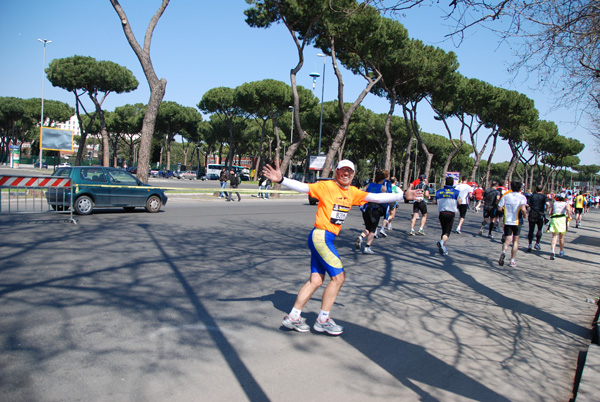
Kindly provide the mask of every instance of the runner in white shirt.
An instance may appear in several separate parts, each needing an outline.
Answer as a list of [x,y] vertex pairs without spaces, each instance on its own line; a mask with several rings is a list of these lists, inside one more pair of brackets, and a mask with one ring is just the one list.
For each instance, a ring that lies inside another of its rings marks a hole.
[[458,207],[460,217],[455,233],[461,234],[461,229],[465,219],[468,208],[469,201],[469,197],[471,197],[473,192],[473,188],[467,183],[467,177],[463,176],[459,185],[455,186],[455,189],[459,191],[459,198],[461,199],[461,203]]
[[527,217],[527,209],[526,211],[527,200],[525,196],[520,193],[522,186],[522,182],[514,181],[511,184],[511,190],[506,192],[502,197],[498,205],[498,209],[503,211],[504,219],[504,232],[505,240],[502,246],[502,252],[498,262],[500,266],[504,265],[504,260],[509,243],[512,243],[511,259],[509,265],[511,267],[516,267],[516,255],[518,250],[518,246],[521,224],[526,221]]

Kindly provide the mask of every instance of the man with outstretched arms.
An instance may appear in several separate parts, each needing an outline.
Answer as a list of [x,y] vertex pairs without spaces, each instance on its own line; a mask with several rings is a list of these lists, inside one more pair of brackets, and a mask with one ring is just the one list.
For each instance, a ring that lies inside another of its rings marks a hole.
[[343,160],[338,163],[333,180],[323,181],[309,184],[283,177],[278,165],[274,168],[269,165],[264,166],[263,173],[273,182],[278,183],[292,190],[308,194],[313,197],[318,199],[318,205],[314,227],[308,238],[308,245],[311,252],[311,271],[310,278],[301,288],[291,312],[281,321],[284,327],[301,332],[308,332],[310,328],[301,316],[301,312],[314,293],[323,283],[326,272],[331,278],[323,294],[321,305],[321,310],[313,327],[316,332],[326,332],[332,335],[340,335],[343,331],[343,327],[336,324],[330,316],[330,311],[345,279],[344,269],[338,253],[333,244],[334,240],[339,233],[342,225],[353,205],[361,205],[367,202],[384,203],[398,202],[407,199],[412,200],[418,195],[422,195],[422,191],[408,190],[404,193],[369,193],[361,190],[351,185],[355,170],[354,164],[348,160]]

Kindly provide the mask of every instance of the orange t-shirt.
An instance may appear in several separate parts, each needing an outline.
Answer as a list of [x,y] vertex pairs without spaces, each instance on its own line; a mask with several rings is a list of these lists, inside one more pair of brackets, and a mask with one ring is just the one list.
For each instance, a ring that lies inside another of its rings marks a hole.
[[347,189],[342,188],[333,180],[327,180],[309,184],[309,196],[319,199],[316,216],[315,227],[326,230],[338,235],[342,225],[348,213],[353,205],[361,205],[365,203],[364,199],[369,193],[352,186]]

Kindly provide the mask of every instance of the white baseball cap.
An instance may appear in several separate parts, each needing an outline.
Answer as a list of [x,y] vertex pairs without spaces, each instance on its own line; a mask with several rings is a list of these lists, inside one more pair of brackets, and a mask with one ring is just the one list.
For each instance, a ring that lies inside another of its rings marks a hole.
[[339,162],[336,168],[336,171],[345,167],[350,168],[353,172],[355,171],[355,167],[353,163],[349,160],[345,159]]

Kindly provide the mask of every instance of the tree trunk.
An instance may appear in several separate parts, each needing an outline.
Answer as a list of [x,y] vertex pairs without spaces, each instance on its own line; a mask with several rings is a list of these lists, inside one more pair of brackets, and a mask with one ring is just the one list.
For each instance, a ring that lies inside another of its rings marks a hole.
[[[76,90],[72,91],[74,92],[76,99],[76,114],[79,125],[81,130],[81,134],[79,142],[79,146],[76,157],[75,164],[76,166],[80,166],[83,159],[83,153],[86,149],[85,145],[88,134],[95,121],[97,114],[97,110],[93,115],[89,115],[80,101]],[[84,113],[91,119],[88,124],[84,129],[83,124],[80,112],[80,105],[84,109]]]
[[507,183],[504,184],[508,187],[508,183],[511,181],[517,164],[520,158],[518,150],[514,142],[510,141],[509,140],[509,144],[512,152],[512,156],[509,165],[506,177]]
[[[475,182],[476,175],[480,165],[482,158],[484,152],[490,139],[494,134],[494,129],[487,137],[480,151],[477,150],[475,143],[476,143],[474,135],[476,133],[471,133],[471,142],[475,156],[475,163],[471,175],[471,180]],[[487,182],[478,184],[484,184],[483,188],[487,188]]]
[[395,109],[396,99],[396,95],[395,90],[393,87],[392,90],[388,91],[390,99],[390,107],[386,119],[384,129],[387,141],[386,146],[384,166],[384,170],[387,170],[391,172],[391,167],[392,165],[391,161],[392,157],[392,149],[393,143],[392,136],[390,130],[391,120]]
[[500,132],[496,131],[493,138],[494,138],[492,145],[492,147],[488,160],[485,177],[485,188],[489,188],[489,181],[491,169],[491,162],[496,149],[497,141],[499,133]]
[[[406,153],[403,180],[403,190],[409,189],[409,177],[411,166],[412,146],[414,141],[414,137],[411,130],[409,132],[409,140]],[[408,127],[408,120],[405,119],[406,124]]]
[[143,48],[139,45],[131,28],[126,14],[120,5],[118,0],[110,0],[113,7],[120,18],[125,35],[130,45],[138,58],[146,76],[150,89],[150,98],[147,106],[142,125],[139,158],[137,176],[142,182],[147,183],[148,179],[152,138],[154,131],[158,109],[164,97],[167,82],[165,78],[159,80],[154,71],[149,53],[153,31],[164,11],[168,5],[170,0],[163,0],[159,8],[152,18],[146,31]]
[[[340,114],[341,116],[341,122],[333,142],[327,154],[322,173],[322,177],[329,177],[335,157],[346,135],[347,129],[352,115],[375,84],[380,80],[381,76],[380,76],[375,80],[370,79],[369,83],[365,89],[361,93],[355,102],[350,107],[347,112],[344,108],[343,102],[339,99],[343,99],[343,85],[338,86],[340,87],[338,94]],[[342,82],[341,73],[338,79]],[[338,73],[338,69],[335,69],[337,75]]]

